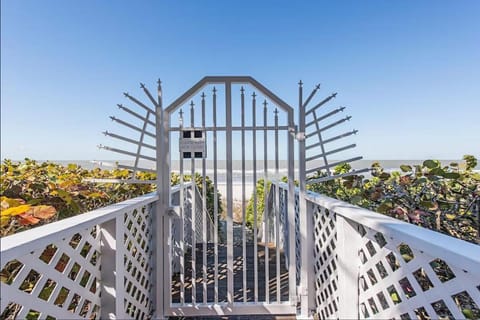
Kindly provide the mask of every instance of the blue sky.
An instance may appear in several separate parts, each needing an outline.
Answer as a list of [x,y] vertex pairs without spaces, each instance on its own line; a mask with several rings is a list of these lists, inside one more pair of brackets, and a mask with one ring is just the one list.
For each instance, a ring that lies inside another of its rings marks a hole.
[[158,76],[162,79],[166,104],[170,102],[205,75],[252,75],[293,106],[297,100],[297,81],[302,79],[308,92],[317,82],[322,84],[321,97],[339,91],[338,104],[347,106],[353,118],[348,125],[361,131],[354,139],[358,145],[357,152],[367,159],[458,159],[468,153],[480,157],[480,1],[474,1],[128,1],[98,1],[6,0],[1,2],[1,157],[15,159],[114,159],[110,153],[97,150],[96,145],[106,140],[100,132],[112,126],[107,116],[117,113],[115,104],[125,102],[121,92],[141,93],[137,83],[144,82],[153,89]]

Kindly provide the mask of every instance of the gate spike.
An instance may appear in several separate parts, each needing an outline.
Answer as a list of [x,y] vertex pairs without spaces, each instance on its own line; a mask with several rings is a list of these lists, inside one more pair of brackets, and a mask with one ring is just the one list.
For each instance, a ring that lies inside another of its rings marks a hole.
[[217,90],[215,86],[214,85],[212,92],[213,90],[214,95],[216,95]]
[[155,124],[154,122],[139,114],[122,105],[123,104],[117,104],[118,108],[124,111],[141,120],[144,122],[146,121],[149,124],[153,126],[155,126]]
[[305,116],[306,116],[310,113],[314,111],[332,99],[336,97],[337,93],[336,93],[331,94],[331,95],[320,102],[311,109],[307,111],[306,110]]
[[158,108],[158,104],[153,97],[148,89],[148,87],[147,89],[143,83],[140,83],[140,85],[146,95],[156,108]]
[[257,95],[256,94],[254,91],[252,95],[254,101],[255,100]]
[[155,111],[150,108],[143,103],[141,102],[137,99],[130,95],[126,92],[125,91],[124,96],[132,101],[141,107],[150,112],[153,114],[155,114]]
[[310,94],[305,102],[304,101],[303,107],[306,108],[306,107],[309,103],[311,100],[315,95],[320,88],[320,84],[317,84]]
[[263,104],[265,109],[267,109],[267,106],[268,104],[266,99],[265,98]]
[[368,172],[371,170],[368,168],[364,168],[366,169],[361,169],[353,170],[349,172],[342,174],[333,175],[319,178],[315,179],[307,180],[306,183],[307,185],[310,184],[323,182],[331,180],[338,178],[349,177],[347,176],[357,175],[363,173]]
[[[306,127],[308,127],[312,125],[313,124],[318,123],[323,120],[338,113],[339,112],[343,112],[345,108],[346,107],[340,107],[318,118],[316,118],[308,123],[307,122]],[[314,114],[316,115],[315,112]]]
[[332,123],[321,128],[306,135],[306,138],[309,138],[313,136],[319,132],[322,132],[342,123],[346,121],[349,121],[352,117],[350,116],[348,116],[344,118]]
[[242,95],[244,94],[245,90],[243,86],[242,85],[240,90]]

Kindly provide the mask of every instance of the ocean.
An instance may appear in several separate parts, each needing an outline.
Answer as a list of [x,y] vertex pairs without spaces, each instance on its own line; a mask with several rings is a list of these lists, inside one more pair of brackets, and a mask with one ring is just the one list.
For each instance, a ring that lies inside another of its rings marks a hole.
[[[388,172],[399,170],[400,165],[412,165],[422,164],[423,160],[361,160],[351,163],[353,169],[371,168],[372,163],[377,162]],[[74,163],[86,169],[91,169],[99,167],[105,169],[111,169],[116,163],[131,166],[134,162],[130,160],[98,160],[94,161],[84,160],[52,160],[52,162],[64,165]],[[269,178],[276,179],[287,175],[287,160],[279,160],[278,177],[276,173],[275,161],[269,160],[267,164],[267,174]],[[241,183],[242,179],[242,160],[234,160],[233,164],[232,179],[235,184]],[[222,184],[226,183],[226,160],[217,160],[217,183]],[[247,182],[252,182],[254,173],[254,165],[253,161],[249,160],[245,162],[245,178]],[[264,169],[264,161],[256,161],[256,173],[257,179],[263,178],[265,174]],[[214,165],[212,160],[206,160],[206,175],[213,179],[214,169]],[[173,160],[171,166],[173,172],[179,172],[180,164],[179,160]],[[440,160],[442,167],[454,162],[461,164],[464,160]],[[190,160],[184,160],[184,173],[188,175],[191,171],[190,164]],[[197,173],[202,173],[202,160],[195,160],[195,168]],[[152,162],[147,161],[139,164],[144,168],[153,169]],[[313,162],[308,168],[314,168],[323,165],[323,161],[318,161],[317,163]],[[295,177],[298,178],[298,163],[295,163]],[[475,171],[480,171],[480,164],[475,169]],[[338,160],[331,160],[332,163]]]

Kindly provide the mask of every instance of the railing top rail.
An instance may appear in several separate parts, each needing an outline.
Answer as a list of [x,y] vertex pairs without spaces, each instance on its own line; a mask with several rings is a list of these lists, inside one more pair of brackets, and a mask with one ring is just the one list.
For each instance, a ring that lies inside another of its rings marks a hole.
[[[422,251],[430,255],[446,260],[464,270],[476,275],[480,276],[480,246],[431,230],[424,228],[378,213],[335,199],[313,192],[307,192],[306,199],[327,209],[335,212],[336,214],[368,227],[372,229],[383,233],[390,238],[405,242],[412,245],[418,250]],[[288,185],[280,182],[280,186],[284,189],[288,189]]]
[[48,224],[32,229],[5,237],[0,239],[1,247],[0,252],[3,261],[8,261],[15,258],[15,257],[45,246],[58,240],[70,236],[79,231],[86,229],[113,219],[119,214],[133,208],[145,205],[156,201],[159,196],[155,193],[151,193],[114,204],[65,219]]
[[[114,204],[65,219],[12,235],[0,238],[0,252],[2,261],[9,261],[20,255],[27,253],[69,236],[79,231],[86,229],[113,219],[118,215],[133,208],[142,206],[158,200],[158,193],[150,193],[148,194]],[[180,185],[172,186],[172,194],[180,190]],[[191,181],[183,185],[187,187],[191,185]]]

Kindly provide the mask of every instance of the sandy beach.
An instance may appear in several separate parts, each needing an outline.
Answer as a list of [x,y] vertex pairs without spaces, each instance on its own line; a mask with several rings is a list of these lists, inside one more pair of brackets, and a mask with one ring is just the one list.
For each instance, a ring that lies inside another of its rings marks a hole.
[[[241,204],[242,198],[242,184],[233,183],[233,201],[236,202],[240,202]],[[252,195],[254,188],[253,184],[251,183],[250,183],[245,185],[245,197],[246,201],[248,201]],[[222,195],[222,199],[226,199],[227,191],[227,187],[226,183],[219,183],[217,186],[218,190],[221,194]]]

